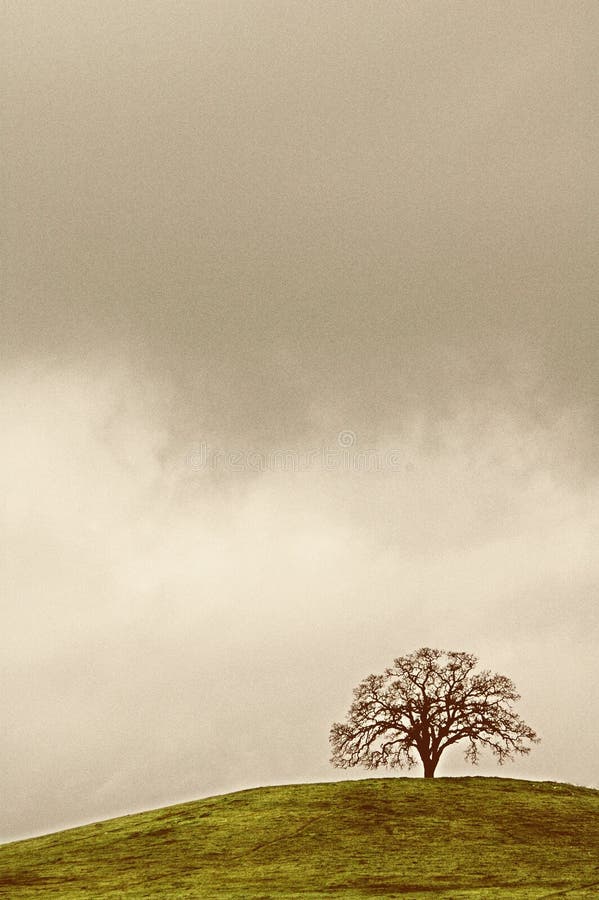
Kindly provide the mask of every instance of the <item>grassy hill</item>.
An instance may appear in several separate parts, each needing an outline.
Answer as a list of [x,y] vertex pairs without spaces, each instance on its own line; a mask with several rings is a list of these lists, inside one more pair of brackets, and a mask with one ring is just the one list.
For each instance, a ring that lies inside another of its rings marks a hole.
[[17,900],[42,897],[77,898],[234,898],[240,900],[342,897],[348,900],[382,897],[498,898],[599,897],[599,791],[562,784],[476,777],[427,780],[400,778],[263,788],[216,797],[116,819],[0,847],[0,896]]

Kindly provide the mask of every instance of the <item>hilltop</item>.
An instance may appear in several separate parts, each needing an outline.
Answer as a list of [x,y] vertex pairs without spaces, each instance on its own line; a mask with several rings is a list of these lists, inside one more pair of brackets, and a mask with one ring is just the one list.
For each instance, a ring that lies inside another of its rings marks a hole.
[[16,900],[28,898],[164,898],[228,898],[242,900],[342,897],[346,900],[381,897],[495,898],[596,897],[599,893],[599,791],[565,784],[494,778],[467,777],[433,779],[392,778],[261,788],[182,804],[85,826],[0,847],[0,895]]

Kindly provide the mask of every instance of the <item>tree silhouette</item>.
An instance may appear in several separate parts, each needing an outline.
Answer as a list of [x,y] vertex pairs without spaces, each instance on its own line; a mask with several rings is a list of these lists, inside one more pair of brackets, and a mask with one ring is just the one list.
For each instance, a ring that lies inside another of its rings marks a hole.
[[468,653],[422,648],[416,652],[399,658],[381,675],[368,675],[354,691],[354,698],[345,723],[333,723],[330,734],[333,766],[345,768],[361,765],[374,770],[381,766],[412,768],[416,763],[416,753],[423,763],[425,779],[433,777],[441,755],[450,746],[466,740],[465,758],[474,764],[478,762],[480,750],[488,747],[501,763],[518,755],[528,754],[531,748],[525,742],[538,743],[539,737],[513,710],[511,705],[521,699],[510,678],[487,671],[473,672],[478,662],[477,657]]

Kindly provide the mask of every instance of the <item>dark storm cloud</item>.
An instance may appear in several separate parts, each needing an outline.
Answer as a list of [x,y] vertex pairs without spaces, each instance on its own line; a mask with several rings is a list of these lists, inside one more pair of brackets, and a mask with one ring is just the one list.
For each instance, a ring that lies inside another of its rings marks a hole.
[[597,383],[594,259],[590,198],[596,184],[591,163],[597,136],[590,110],[592,95],[589,30],[593,3],[448,3],[104,3],[59,3],[8,4],[9,148],[11,250],[8,283],[11,307],[5,328],[12,353],[124,356],[177,383],[179,416],[193,430],[208,416],[225,433],[270,441],[310,431],[315,407],[375,431],[426,406],[436,416],[478,386],[498,405],[550,416],[555,406],[595,402]]

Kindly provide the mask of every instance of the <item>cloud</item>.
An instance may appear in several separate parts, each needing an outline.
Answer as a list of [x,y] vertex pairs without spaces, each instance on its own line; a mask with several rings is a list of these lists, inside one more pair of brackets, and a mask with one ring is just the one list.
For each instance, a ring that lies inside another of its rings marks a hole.
[[[8,505],[2,528],[7,557],[3,590],[8,617],[3,642],[6,675],[2,716],[10,736],[2,787],[14,819],[5,837],[234,787],[276,780],[335,777],[328,767],[327,727],[341,715],[354,682],[398,654],[426,643],[478,651],[483,663],[512,674],[523,693],[536,728],[553,731],[547,749],[539,749],[531,773],[589,781],[592,776],[592,735],[581,742],[576,763],[568,759],[568,735],[554,733],[554,701],[576,677],[592,680],[597,624],[593,593],[599,575],[592,550],[598,498],[555,475],[555,465],[574,420],[556,422],[553,429],[522,430],[515,419],[477,430],[468,416],[455,420],[431,445],[421,427],[401,434],[407,466],[384,472],[314,469],[300,472],[241,473],[216,481],[209,471],[190,470],[169,426],[170,397],[124,370],[39,366],[16,369],[2,383],[4,444],[1,474]],[[566,699],[583,716],[586,702],[579,694]],[[558,677],[550,696],[538,688]],[[29,782],[32,792],[23,800],[22,785]]]
[[[316,415],[334,415],[376,431],[424,410],[441,417],[475,387],[526,418],[553,415],[583,403],[595,417],[599,379],[595,341],[596,266],[589,200],[594,190],[594,125],[586,112],[592,100],[587,17],[591,4],[509,5],[507,9],[429,9],[416,2],[389,6],[372,17],[359,2],[332,6],[310,3],[281,17],[276,4],[195,4],[181,3],[173,10],[147,3],[142,11],[105,3],[102,10],[11,6],[6,164],[14,188],[9,206],[6,333],[9,353],[84,358],[99,351],[176,385],[179,426],[193,432],[206,414],[229,442],[242,435],[264,445],[302,437]],[[588,446],[586,462],[596,471],[596,447]]]

